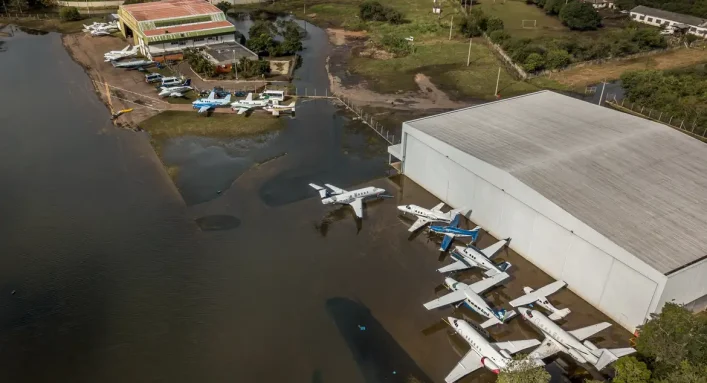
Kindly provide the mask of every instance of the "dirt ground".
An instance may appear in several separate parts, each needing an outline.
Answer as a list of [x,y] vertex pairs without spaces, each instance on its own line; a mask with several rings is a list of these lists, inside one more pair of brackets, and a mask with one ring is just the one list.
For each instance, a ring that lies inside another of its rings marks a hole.
[[[331,88],[333,94],[341,95],[359,105],[373,107],[383,107],[401,110],[453,109],[467,106],[467,104],[453,101],[442,91],[435,86],[426,75],[420,73],[415,75],[415,81],[421,89],[416,92],[408,92],[397,94],[383,94],[371,90],[361,83],[354,85],[345,85],[340,77],[329,63],[333,59],[329,56],[326,66]],[[340,47],[339,54],[334,54],[336,61],[347,60],[343,55],[350,56],[350,47],[361,42],[367,35],[365,31],[348,31],[331,28],[327,30],[330,41],[335,48]],[[337,67],[342,67],[341,63],[337,63]]]
[[605,80],[611,80],[618,79],[624,71],[645,69],[662,70],[692,66],[707,61],[707,49],[681,49],[677,50],[630,60],[610,62],[601,64],[588,65],[552,74],[547,77],[564,84],[574,87],[581,87],[598,83]]

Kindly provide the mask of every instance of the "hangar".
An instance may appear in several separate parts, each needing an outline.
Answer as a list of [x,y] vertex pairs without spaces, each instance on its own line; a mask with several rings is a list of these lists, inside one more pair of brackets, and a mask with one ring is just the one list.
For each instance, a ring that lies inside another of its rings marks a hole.
[[631,331],[669,301],[686,304],[692,310],[702,310],[707,303],[707,145],[664,125],[548,91],[525,95],[405,122],[400,144],[389,147],[389,153],[401,161],[400,171],[450,206],[471,208],[470,219],[498,238],[512,237],[510,247],[554,278],[565,280],[570,289]]

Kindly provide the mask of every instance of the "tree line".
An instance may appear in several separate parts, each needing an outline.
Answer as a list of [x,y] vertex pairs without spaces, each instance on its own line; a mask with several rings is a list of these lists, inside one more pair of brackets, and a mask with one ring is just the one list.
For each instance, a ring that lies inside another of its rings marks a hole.
[[538,7],[543,9],[548,15],[557,15],[562,23],[571,29],[576,30],[595,30],[601,27],[601,18],[596,10],[591,4],[576,0],[525,0],[529,4],[533,4]]

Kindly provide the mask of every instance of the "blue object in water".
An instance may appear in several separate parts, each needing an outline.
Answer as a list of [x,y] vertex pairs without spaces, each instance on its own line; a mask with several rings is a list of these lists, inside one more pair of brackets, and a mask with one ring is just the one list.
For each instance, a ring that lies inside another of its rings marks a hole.
[[361,325],[358,325],[358,326],[360,330],[361,331],[365,331],[366,329],[366,327]]

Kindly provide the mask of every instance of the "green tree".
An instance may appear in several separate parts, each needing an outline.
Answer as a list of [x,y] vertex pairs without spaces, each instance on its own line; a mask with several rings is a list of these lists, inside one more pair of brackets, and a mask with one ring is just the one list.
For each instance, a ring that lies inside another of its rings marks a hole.
[[544,9],[546,13],[553,15],[558,15],[563,7],[566,5],[566,0],[547,0],[544,5],[543,8]]
[[504,28],[504,24],[502,20],[500,18],[496,17],[491,17],[487,19],[486,28],[486,32],[490,34],[491,33],[495,31],[503,30]]
[[566,50],[560,49],[554,49],[547,52],[546,57],[546,67],[549,69],[558,69],[563,68],[570,64],[571,60],[571,56]]
[[59,15],[60,13],[60,19],[65,22],[68,21],[74,21],[81,20],[81,15],[76,7],[62,7],[60,10]]
[[489,34],[489,38],[495,43],[501,45],[505,42],[511,39],[511,37],[509,33],[502,30],[495,30]]
[[146,0],[125,0],[123,4],[129,5],[130,4],[135,4],[144,3],[148,1]]
[[367,21],[386,21],[393,24],[398,24],[403,22],[404,20],[402,13],[391,7],[382,4],[376,0],[366,0],[359,5],[359,19]]
[[17,10],[21,13],[29,9],[29,4],[27,0],[9,0],[8,3],[11,7]]
[[616,7],[621,10],[630,10],[634,8],[637,4],[636,5],[636,0],[616,0],[615,3]]
[[231,8],[231,4],[225,1],[222,1],[217,4],[216,3],[216,7],[220,9],[221,11],[225,13]]
[[621,358],[613,364],[616,374],[613,380],[613,383],[649,383],[651,375],[651,371],[649,371],[646,364],[640,361],[633,356],[627,356]]
[[682,361],[679,368],[674,370],[667,375],[665,379],[655,380],[652,383],[707,383],[707,365],[702,364],[700,365],[694,365],[686,361]]
[[550,375],[543,366],[539,366],[532,360],[523,355],[518,355],[510,362],[506,368],[500,370],[496,383],[548,383],[551,377]]
[[468,16],[461,21],[459,27],[462,34],[467,37],[472,37],[479,36],[487,29],[487,25],[488,19],[482,10],[478,7],[472,9]]
[[535,72],[539,71],[543,69],[545,65],[545,61],[542,55],[538,53],[532,53],[527,56],[524,62],[523,66],[525,70],[531,72]]
[[562,7],[559,16],[560,20],[571,29],[578,30],[591,30],[599,28],[601,24],[601,18],[590,3],[578,2],[573,2]]

